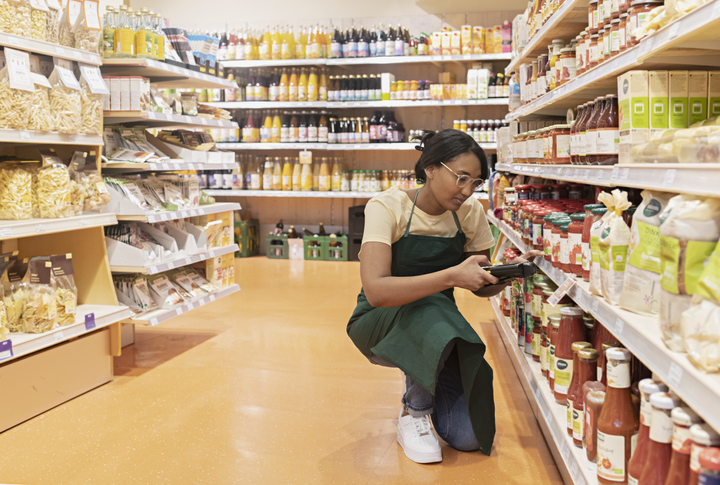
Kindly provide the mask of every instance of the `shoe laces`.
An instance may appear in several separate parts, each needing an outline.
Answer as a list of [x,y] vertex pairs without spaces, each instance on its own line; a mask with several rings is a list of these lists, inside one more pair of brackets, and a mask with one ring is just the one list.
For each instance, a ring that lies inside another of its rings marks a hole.
[[413,421],[416,432],[420,435],[425,435],[431,433],[432,429],[429,417],[427,415],[420,417],[413,418]]

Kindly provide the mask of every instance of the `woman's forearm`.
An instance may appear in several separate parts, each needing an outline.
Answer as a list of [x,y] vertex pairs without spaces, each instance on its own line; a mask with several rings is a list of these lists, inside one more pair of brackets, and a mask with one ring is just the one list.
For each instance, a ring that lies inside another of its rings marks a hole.
[[455,286],[453,274],[453,267],[436,272],[418,276],[404,277],[389,276],[376,278],[364,286],[365,295],[372,306],[386,308],[405,305]]

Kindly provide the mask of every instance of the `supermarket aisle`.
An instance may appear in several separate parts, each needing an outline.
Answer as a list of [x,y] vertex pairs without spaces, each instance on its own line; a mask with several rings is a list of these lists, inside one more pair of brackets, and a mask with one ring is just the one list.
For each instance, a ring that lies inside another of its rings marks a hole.
[[442,465],[418,465],[406,459],[395,438],[401,386],[399,371],[370,365],[354,348],[344,332],[360,284],[358,263],[289,262],[255,258],[236,262],[241,292],[154,328],[138,328],[135,345],[116,361],[116,381],[104,386],[0,435],[3,458],[0,468],[0,483],[85,483],[124,484],[135,483],[220,484],[231,483],[274,484],[529,483],[563,483],[490,318],[490,305],[465,292],[458,297],[461,308],[489,345],[489,359],[495,370],[498,431],[493,456],[459,453],[445,447]]

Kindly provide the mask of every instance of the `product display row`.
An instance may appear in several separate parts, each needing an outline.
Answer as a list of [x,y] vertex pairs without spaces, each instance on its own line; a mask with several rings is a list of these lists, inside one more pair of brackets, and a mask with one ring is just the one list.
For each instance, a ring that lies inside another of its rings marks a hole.
[[507,126],[507,122],[504,120],[454,120],[453,125],[453,129],[462,131],[472,136],[477,143],[493,143],[497,142],[497,134],[500,129]]

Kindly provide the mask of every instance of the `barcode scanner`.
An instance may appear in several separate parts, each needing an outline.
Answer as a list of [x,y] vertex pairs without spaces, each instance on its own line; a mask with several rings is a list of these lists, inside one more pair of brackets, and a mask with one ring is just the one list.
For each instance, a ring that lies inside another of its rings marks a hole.
[[538,271],[538,267],[532,262],[524,262],[524,263],[501,265],[486,267],[481,268],[499,280],[497,284],[504,284],[514,279],[521,278],[526,278],[532,276]]

